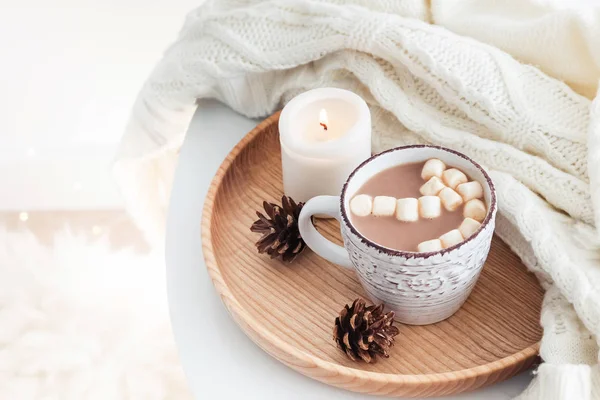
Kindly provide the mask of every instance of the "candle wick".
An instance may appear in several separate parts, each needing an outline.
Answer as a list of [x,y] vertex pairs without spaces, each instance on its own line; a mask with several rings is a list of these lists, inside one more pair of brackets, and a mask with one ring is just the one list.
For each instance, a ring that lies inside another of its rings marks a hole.
[[324,129],[326,132],[327,130],[328,129],[326,124],[321,122],[320,124]]

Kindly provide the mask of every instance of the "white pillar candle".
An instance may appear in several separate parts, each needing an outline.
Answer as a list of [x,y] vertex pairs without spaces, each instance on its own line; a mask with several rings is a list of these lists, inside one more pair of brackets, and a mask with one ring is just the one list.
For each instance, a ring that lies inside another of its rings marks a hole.
[[362,162],[371,156],[371,116],[367,105],[363,99],[350,91],[334,88],[318,88],[301,94],[290,101],[284,108],[280,115],[279,124],[280,140],[282,152],[282,165],[284,192],[298,202],[304,202],[317,195],[339,195],[342,187],[351,172]]

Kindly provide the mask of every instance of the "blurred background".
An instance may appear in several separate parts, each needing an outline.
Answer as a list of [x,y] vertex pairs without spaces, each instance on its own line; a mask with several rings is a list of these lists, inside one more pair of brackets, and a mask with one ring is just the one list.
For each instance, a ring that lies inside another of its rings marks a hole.
[[0,321],[0,399],[7,399],[182,398],[189,396],[172,338],[168,316],[162,249],[151,249],[125,212],[123,202],[111,173],[111,165],[137,92],[168,44],[174,40],[187,12],[198,5],[198,0],[159,1],[155,0],[34,0],[16,1],[0,0],[0,48],[2,52],[0,68]]
[[37,0],[11,1],[3,0],[0,15],[0,47],[2,51],[0,90],[0,186],[5,189],[0,197],[0,211],[84,210],[112,210],[122,208],[122,201],[112,178],[107,172],[115,153],[137,92],[166,47],[175,39],[186,13],[198,4],[197,0],[162,1],[118,0],[101,1],[93,0]]

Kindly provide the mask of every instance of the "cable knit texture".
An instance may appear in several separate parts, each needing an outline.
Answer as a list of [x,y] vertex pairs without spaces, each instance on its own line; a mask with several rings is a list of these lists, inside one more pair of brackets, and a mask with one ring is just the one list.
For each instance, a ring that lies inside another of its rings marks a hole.
[[591,98],[595,95],[600,75],[600,13],[597,6],[591,7],[591,0],[586,7],[569,8],[579,0],[540,0],[534,1],[512,0],[495,1],[491,0],[446,0],[432,2],[434,22],[457,33],[474,37],[481,41],[495,46],[511,54],[520,60],[540,67],[543,71],[568,83],[578,92]]
[[[547,75],[535,67],[521,63],[502,50],[428,22],[432,20],[512,52],[507,38],[501,43],[478,36],[479,29],[468,30],[468,13],[453,19],[450,5],[464,5],[467,13],[474,1],[432,1],[431,11],[425,1],[356,0],[352,1],[269,1],[223,0],[209,1],[189,14],[178,39],[167,51],[141,91],[123,141],[116,169],[132,213],[151,239],[160,241],[165,200],[176,154],[199,98],[214,97],[249,117],[265,116],[281,107],[296,94],[315,87],[336,85],[356,92],[368,102],[373,116],[373,147],[376,152],[406,143],[433,143],[461,151],[488,168],[497,187],[499,204],[497,232],[536,274],[547,291],[541,320],[544,330],[541,351],[545,363],[531,387],[522,395],[523,399],[566,399],[573,389],[585,399],[598,392],[598,382],[592,364],[597,364],[600,322],[600,242],[595,228],[599,220],[600,105],[576,93],[566,84]],[[585,73],[574,69],[569,73],[543,68],[561,78],[580,75],[586,78],[569,80],[579,85],[589,81],[594,72],[591,64]],[[548,28],[538,19],[522,19],[523,25]],[[555,19],[571,18],[569,11],[552,11]],[[579,59],[568,60],[569,64],[586,61],[585,50]],[[587,27],[578,32],[592,32],[599,27]],[[596,57],[590,47],[588,57]],[[573,49],[569,56],[579,57]]]

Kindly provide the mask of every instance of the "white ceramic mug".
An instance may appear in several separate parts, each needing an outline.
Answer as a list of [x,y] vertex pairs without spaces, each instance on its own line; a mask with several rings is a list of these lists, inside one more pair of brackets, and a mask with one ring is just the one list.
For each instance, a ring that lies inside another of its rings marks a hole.
[[[343,267],[354,268],[359,279],[372,301],[376,303],[384,302],[387,308],[394,311],[397,320],[403,323],[417,325],[431,324],[446,319],[456,312],[466,300],[475,285],[488,254],[494,229],[497,209],[496,195],[491,179],[482,167],[466,156],[453,150],[435,146],[413,145],[393,149],[376,155],[365,161],[352,172],[342,189],[341,196],[318,196],[311,199],[304,205],[299,218],[299,230],[307,245],[320,256]],[[349,202],[364,183],[379,172],[388,168],[407,163],[422,162],[432,158],[437,158],[463,171],[473,179],[482,183],[488,213],[479,230],[469,238],[455,246],[435,252],[423,253],[394,250],[377,244],[362,235],[352,224],[349,217]],[[312,224],[311,217],[317,214],[325,214],[336,218],[340,223],[344,247],[339,246],[323,237]]]

